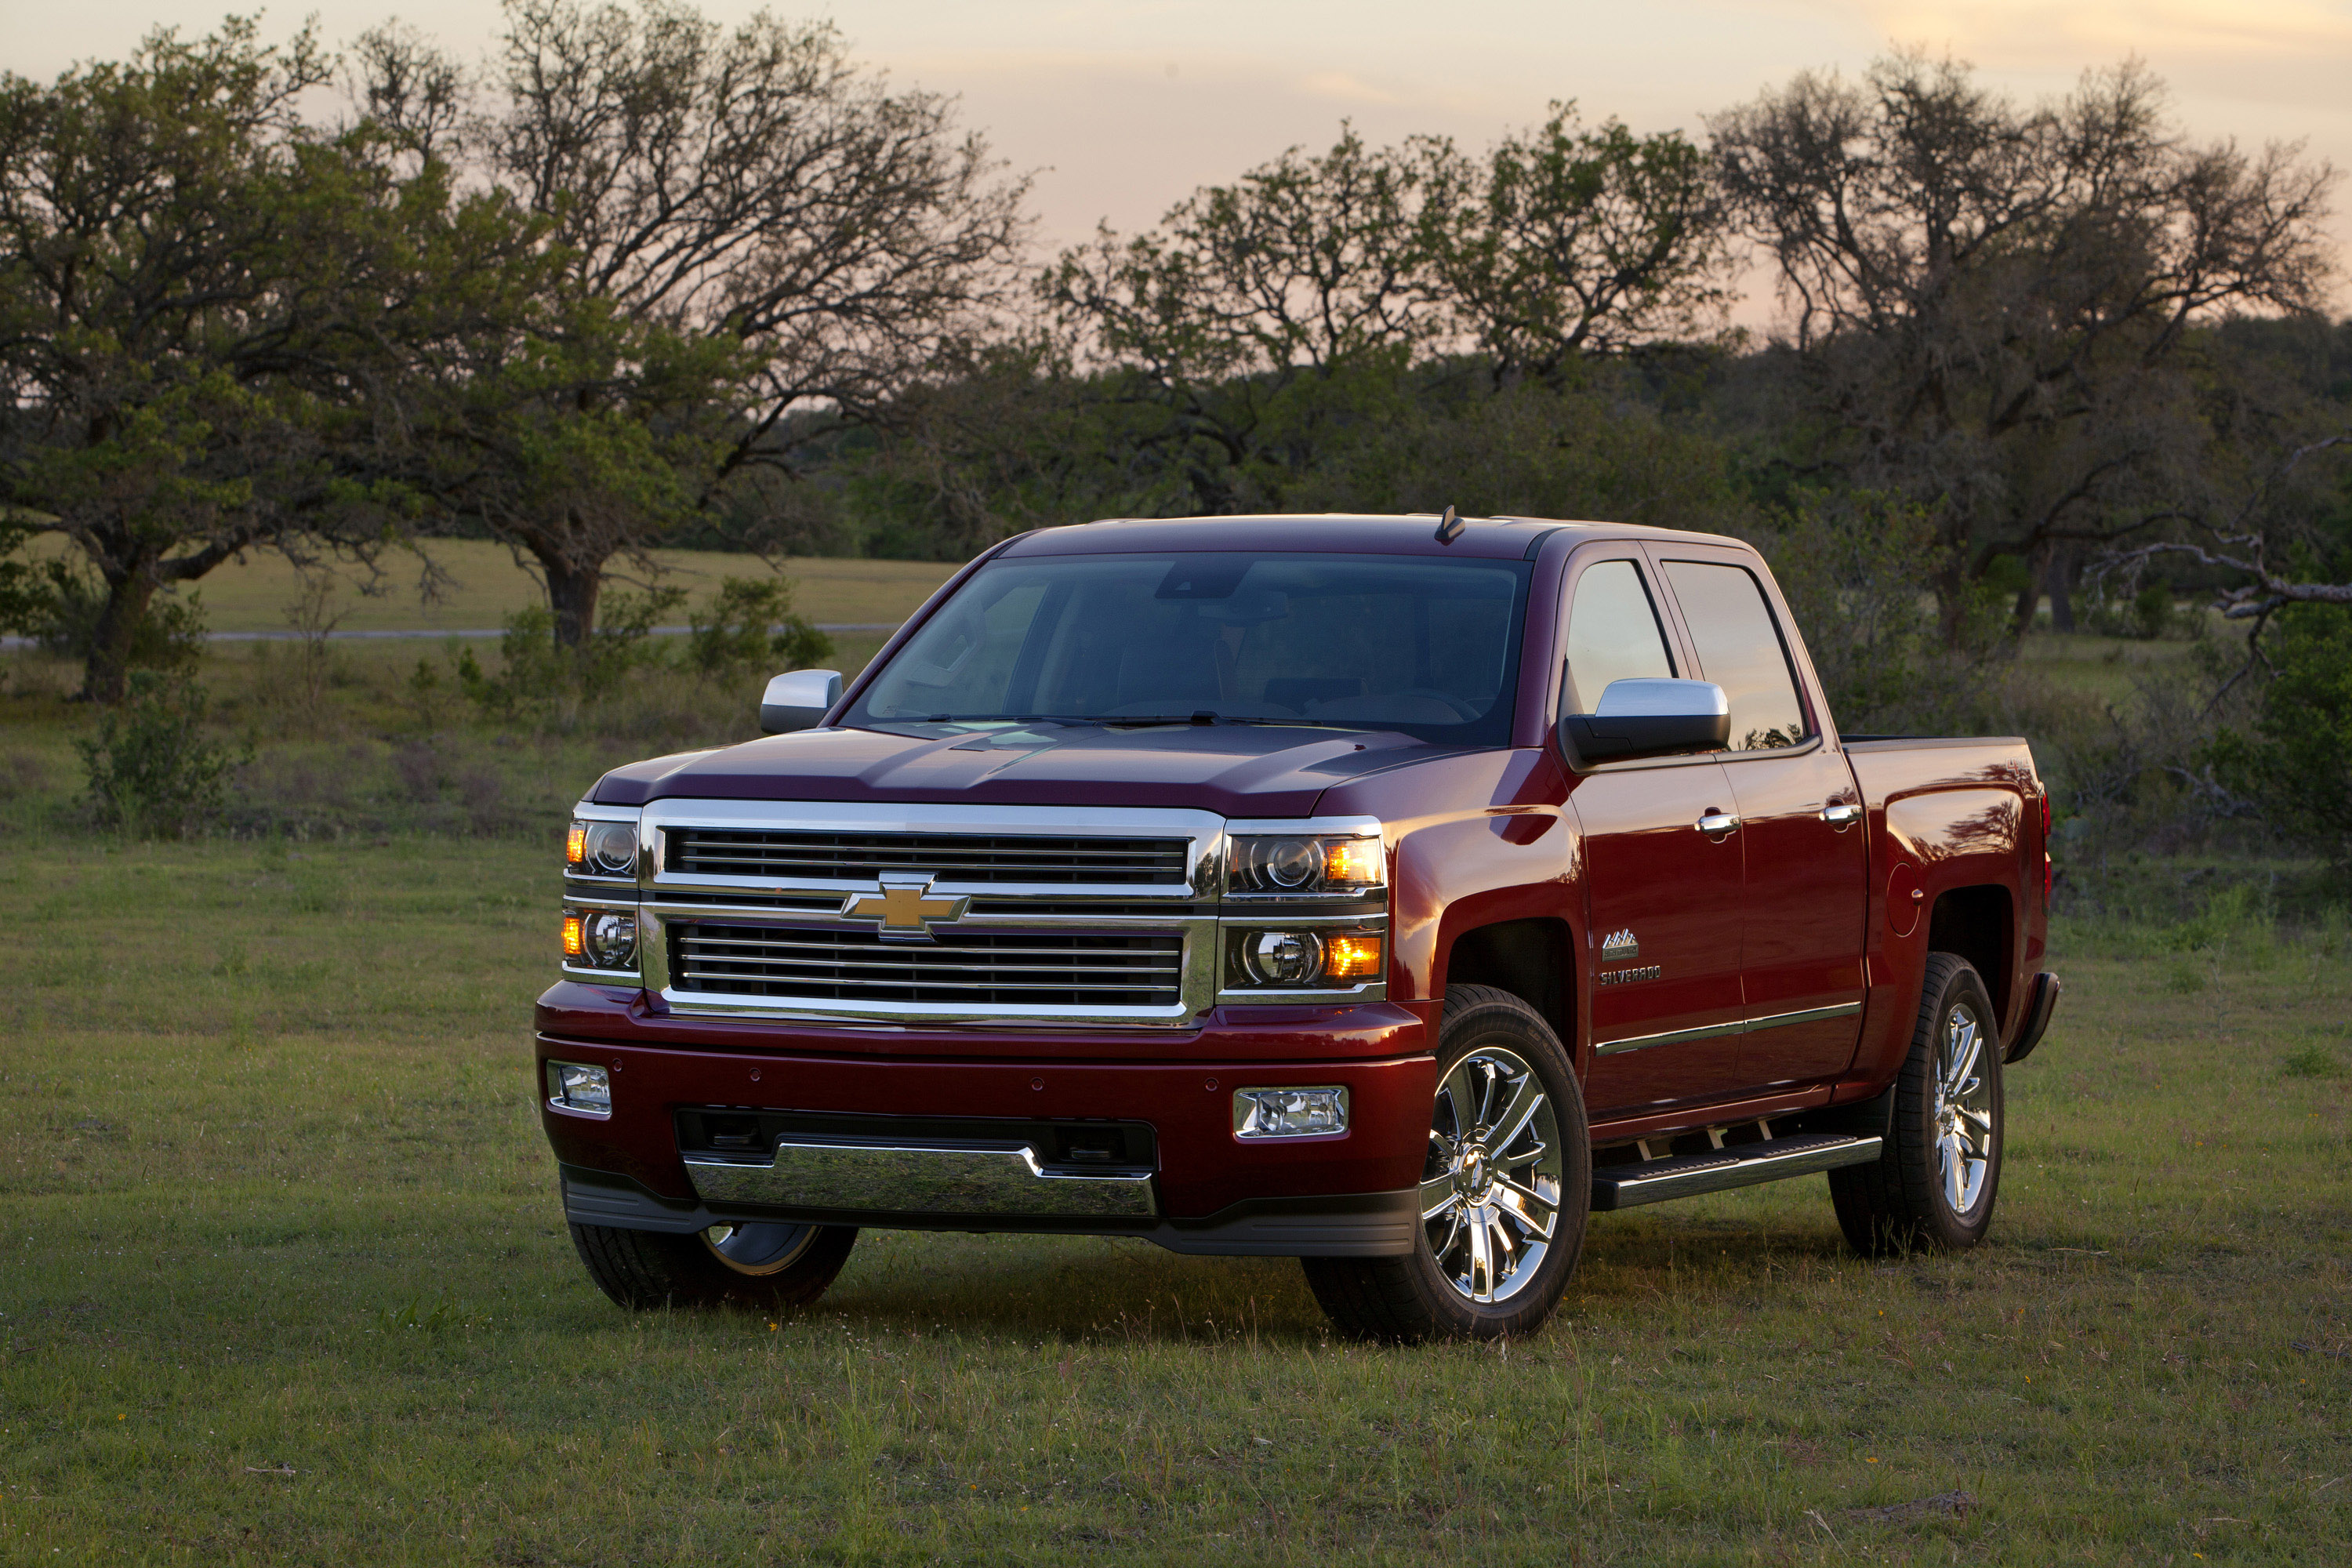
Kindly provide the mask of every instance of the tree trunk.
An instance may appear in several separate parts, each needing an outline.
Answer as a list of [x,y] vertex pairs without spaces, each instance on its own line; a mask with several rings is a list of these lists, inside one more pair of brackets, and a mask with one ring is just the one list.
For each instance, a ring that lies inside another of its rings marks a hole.
[[122,701],[127,694],[127,678],[137,633],[146,616],[157,586],[146,562],[138,562],[122,576],[106,575],[107,598],[97,623],[86,661],[82,699],[111,704]]
[[1956,554],[1950,563],[1937,571],[1931,581],[1937,602],[1939,631],[1947,648],[1958,649],[1963,643],[1968,616],[1969,579]]
[[2043,591],[2043,584],[2051,570],[2051,552],[2046,546],[2028,561],[2028,582],[2020,591],[2013,609],[2011,634],[2013,640],[2020,639],[2031,630]]
[[585,647],[594,627],[602,581],[602,562],[583,565],[542,554],[540,559],[545,575],[557,646],[575,651]]
[[2053,630],[2072,634],[2076,628],[2072,602],[2072,592],[2079,567],[2079,552],[2072,547],[2063,551],[2053,563],[2048,579]]

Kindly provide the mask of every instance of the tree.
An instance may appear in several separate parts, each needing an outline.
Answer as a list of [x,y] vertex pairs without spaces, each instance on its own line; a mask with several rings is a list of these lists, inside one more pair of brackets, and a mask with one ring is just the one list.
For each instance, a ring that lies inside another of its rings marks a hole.
[[1174,503],[1209,513],[1297,504],[1335,473],[1360,468],[1355,451],[1426,414],[1429,400],[1490,395],[1528,376],[1559,389],[1580,363],[1684,336],[1721,310],[1721,226],[1700,154],[1675,134],[1641,139],[1614,122],[1588,132],[1563,105],[1543,124],[1473,160],[1443,140],[1413,139],[1400,148],[1371,148],[1349,127],[1321,154],[1293,148],[1228,185],[1205,187],[1171,209],[1155,229],[1126,239],[1105,228],[1092,246],[1064,254],[1044,286],[1077,365],[1128,417],[1118,437],[1162,476]]
[[1396,374],[1441,335],[1446,323],[1423,269],[1417,230],[1422,169],[1411,155],[1369,146],[1348,126],[1336,144],[1321,155],[1293,148],[1226,186],[1204,187],[1170,210],[1157,229],[1124,239],[1105,226],[1091,246],[1064,253],[1041,286],[1080,373],[1097,376],[1097,395],[1125,417],[1119,437],[1171,482],[1173,508],[1214,513],[1280,505],[1285,486],[1314,468],[1351,424],[1381,407]]
[[575,647],[591,633],[606,563],[648,545],[747,468],[791,468],[800,450],[831,428],[883,416],[891,396],[981,331],[1009,289],[1023,237],[1024,182],[1006,178],[977,135],[958,135],[947,100],[887,85],[856,68],[831,26],[782,24],[763,12],[730,33],[672,0],[644,0],[635,11],[569,0],[508,0],[508,35],[487,83],[474,85],[408,35],[380,31],[359,46],[362,102],[409,134],[421,155],[451,162],[542,222],[554,272],[525,335],[501,349],[497,381],[446,426],[451,504],[479,518],[536,564],[545,581],[559,641]]
[[1504,382],[1526,374],[1556,385],[1578,359],[1692,342],[1717,331],[1731,298],[1724,217],[1706,155],[1675,131],[1640,138],[1614,119],[1591,131],[1579,125],[1574,104],[1555,104],[1541,127],[1505,137],[1479,163],[1444,142],[1422,143],[1424,166],[1421,242],[1431,279],[1459,331],[1488,356]]
[[247,548],[289,542],[312,525],[329,499],[321,445],[331,411],[315,375],[317,336],[328,329],[346,217],[364,195],[347,151],[305,131],[297,100],[326,79],[327,63],[308,30],[281,47],[259,44],[253,22],[232,18],[214,36],[190,43],[165,30],[151,35],[128,63],[78,66],[49,86],[0,74],[0,502],[71,541],[104,584],[105,602],[85,673],[85,696],[119,700],[131,643],[159,588],[194,580]]
[[2195,327],[2230,311],[2309,312],[2322,301],[2330,267],[2324,226],[2334,171],[2292,146],[2194,145],[2165,126],[2161,87],[2137,63],[2089,77],[2064,100],[2025,109],[1977,85],[1965,64],[1905,52],[1877,62],[1859,83],[1809,74],[1708,122],[1723,191],[1744,231],[1774,258],[1808,427],[1790,461],[1811,471],[1934,505],[1949,563],[1937,583],[1948,635],[1958,637],[1970,584],[2005,554],[2041,563],[2067,542],[2103,544],[2159,524],[2194,503],[2210,437],[2181,349]]

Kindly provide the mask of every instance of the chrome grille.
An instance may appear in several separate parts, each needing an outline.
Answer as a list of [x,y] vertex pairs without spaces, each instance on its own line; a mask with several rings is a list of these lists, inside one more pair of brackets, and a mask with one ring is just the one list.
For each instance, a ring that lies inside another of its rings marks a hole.
[[669,925],[671,984],[678,990],[816,1002],[1035,1007],[1170,1007],[1181,1003],[1183,938],[1178,931],[955,930],[929,942],[887,941],[870,930],[702,921]]
[[1181,837],[1125,837],[1017,834],[939,834],[678,827],[668,830],[667,870],[680,875],[725,875],[819,880],[871,881],[884,872],[921,872],[952,883],[1079,885],[1112,884],[1182,886],[1186,883],[1190,841]]

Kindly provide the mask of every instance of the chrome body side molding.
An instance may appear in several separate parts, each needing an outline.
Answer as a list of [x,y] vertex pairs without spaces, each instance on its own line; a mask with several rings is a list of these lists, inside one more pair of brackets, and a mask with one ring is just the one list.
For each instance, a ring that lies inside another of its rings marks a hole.
[[1596,1044],[1595,1055],[1607,1055],[1696,1040],[1757,1032],[1772,1028],[1854,1015],[1862,1011],[1859,1001],[1653,1035],[1629,1037]]

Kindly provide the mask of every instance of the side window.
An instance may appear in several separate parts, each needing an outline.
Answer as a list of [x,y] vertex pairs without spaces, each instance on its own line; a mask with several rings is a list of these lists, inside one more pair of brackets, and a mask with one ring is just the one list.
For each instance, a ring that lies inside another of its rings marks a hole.
[[1799,743],[1808,732],[1790,664],[1759,582],[1743,567],[1684,561],[1664,563],[1664,569],[1700,665],[1700,677],[1723,688],[1728,700],[1731,750],[1771,750]]
[[1568,689],[1564,697],[1567,712],[1594,712],[1605,688],[1614,680],[1634,678],[1671,678],[1675,673],[1656,613],[1635,564],[1628,560],[1593,563],[1579,577],[1570,605],[1568,634]]

